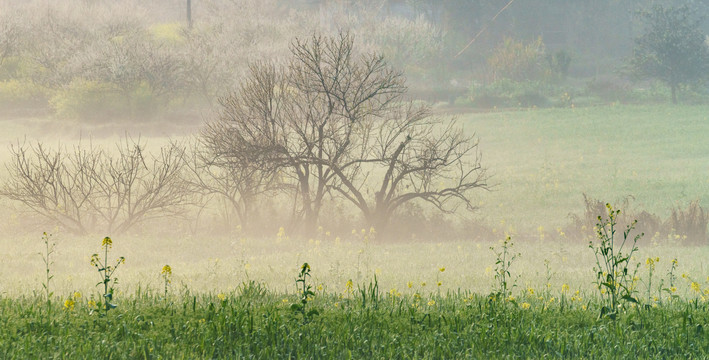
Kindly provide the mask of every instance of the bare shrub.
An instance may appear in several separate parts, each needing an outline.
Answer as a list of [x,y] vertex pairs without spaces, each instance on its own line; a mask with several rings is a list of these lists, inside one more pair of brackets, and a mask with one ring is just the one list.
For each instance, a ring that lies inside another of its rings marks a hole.
[[144,152],[145,144],[126,139],[118,144],[115,155],[97,147],[77,145],[71,149],[49,149],[41,143],[33,145],[18,144],[10,147],[11,161],[5,165],[10,176],[3,185],[0,195],[19,202],[34,212],[73,233],[83,234],[93,231],[100,231],[116,234],[125,232],[137,224],[151,218],[180,213],[184,205],[190,203],[191,191],[182,177],[184,147],[174,143],[161,149],[159,154],[147,156]]
[[707,225],[709,222],[709,216],[699,204],[698,200],[690,202],[686,209],[677,208],[673,209],[670,217],[667,222],[667,227],[672,234],[679,236],[679,240],[685,244],[698,245],[703,245],[707,243]]

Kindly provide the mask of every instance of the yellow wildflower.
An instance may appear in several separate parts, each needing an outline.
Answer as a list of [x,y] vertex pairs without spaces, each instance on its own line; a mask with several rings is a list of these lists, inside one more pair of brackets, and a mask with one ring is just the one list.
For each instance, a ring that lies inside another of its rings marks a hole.
[[691,289],[696,292],[699,293],[701,290],[700,285],[696,282],[692,282],[691,285]]
[[223,293],[219,293],[217,296],[220,301],[222,301],[226,300],[226,295]]
[[168,276],[172,275],[172,271],[170,266],[168,265],[164,265],[161,271],[161,274],[167,277]]
[[73,311],[75,306],[75,301],[71,299],[67,299],[64,303],[64,310],[71,311]]
[[92,266],[98,266],[100,260],[99,259],[98,254],[93,254],[91,257],[91,258],[90,262]]
[[105,237],[102,242],[102,247],[112,248],[112,241],[110,237]]
[[522,309],[529,309],[531,305],[529,303],[525,302],[521,304]]
[[430,300],[429,300],[427,304],[429,305],[427,306],[432,306],[436,304],[436,302],[432,299]]

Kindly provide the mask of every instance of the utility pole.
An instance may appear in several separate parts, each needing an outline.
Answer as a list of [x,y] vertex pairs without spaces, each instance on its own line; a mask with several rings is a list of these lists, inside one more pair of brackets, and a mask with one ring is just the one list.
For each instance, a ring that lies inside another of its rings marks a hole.
[[191,0],[187,0],[186,7],[186,14],[187,18],[188,26],[191,30],[192,27],[192,23],[191,4]]

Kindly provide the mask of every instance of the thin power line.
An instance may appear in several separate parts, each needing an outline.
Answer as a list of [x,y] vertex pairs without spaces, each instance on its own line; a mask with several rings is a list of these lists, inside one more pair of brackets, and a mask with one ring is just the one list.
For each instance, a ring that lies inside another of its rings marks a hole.
[[494,22],[496,18],[510,6],[515,0],[510,0],[503,8],[499,10],[495,16],[489,21],[484,26],[473,38],[463,49],[454,56],[455,59],[459,56],[473,44],[482,33],[486,31],[490,24]]

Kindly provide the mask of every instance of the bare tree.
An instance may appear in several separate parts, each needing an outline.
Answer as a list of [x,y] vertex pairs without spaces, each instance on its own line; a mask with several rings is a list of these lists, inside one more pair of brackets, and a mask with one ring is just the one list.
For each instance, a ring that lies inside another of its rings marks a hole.
[[143,144],[127,139],[117,147],[117,157],[99,148],[76,146],[70,151],[60,149],[55,151],[47,149],[40,143],[33,146],[19,145],[10,147],[12,161],[6,165],[10,175],[3,187],[0,194],[24,204],[31,210],[77,234],[83,234],[96,229],[116,234],[125,232],[140,222],[156,217],[179,213],[183,206],[191,202],[191,190],[182,175],[185,147],[175,144],[163,147],[158,155],[145,158]]
[[419,200],[427,202],[443,212],[450,213],[462,205],[471,210],[475,208],[470,199],[469,192],[476,188],[487,189],[487,176],[481,165],[476,138],[465,134],[462,128],[456,128],[454,120],[446,121],[432,117],[428,107],[416,107],[411,104],[403,104],[396,107],[390,107],[384,119],[368,119],[362,122],[355,148],[342,168],[337,164],[328,164],[337,175],[338,181],[333,182],[332,188],[360,209],[366,221],[380,232],[386,232],[389,222],[396,210],[409,201]]
[[[267,192],[274,192],[278,189],[275,180],[275,174],[269,166],[261,167],[258,163],[238,152],[233,155],[219,152],[220,147],[224,146],[223,142],[230,139],[216,136],[214,137],[200,137],[187,158],[187,168],[190,173],[190,180],[195,190],[207,197],[213,195],[219,196],[230,204],[243,228],[249,230],[251,226],[255,203],[258,197]],[[227,133],[221,131],[222,135]]]
[[358,123],[368,117],[379,117],[386,113],[388,106],[405,92],[402,74],[390,68],[380,55],[357,55],[353,50],[354,38],[346,32],[334,37],[314,36],[306,41],[296,40],[291,47],[292,58],[287,67],[277,67],[272,64],[252,64],[249,76],[237,92],[221,100],[222,113],[216,122],[207,126],[202,135],[209,138],[227,138],[219,151],[255,159],[291,177],[300,205],[300,214],[304,221],[304,233],[311,233],[315,230],[325,196],[330,191],[330,184],[336,177],[332,165],[342,164],[351,149],[351,140]]

